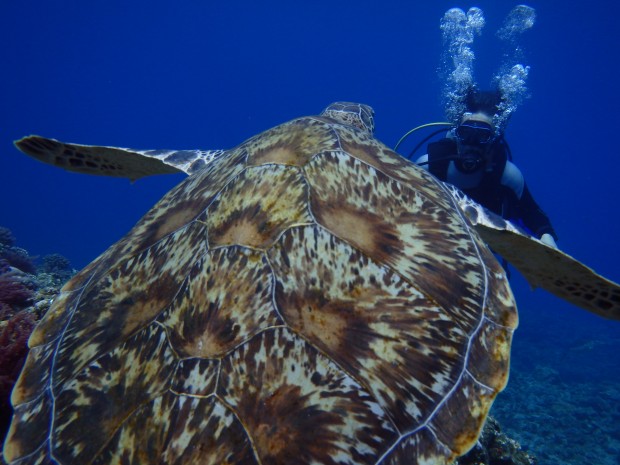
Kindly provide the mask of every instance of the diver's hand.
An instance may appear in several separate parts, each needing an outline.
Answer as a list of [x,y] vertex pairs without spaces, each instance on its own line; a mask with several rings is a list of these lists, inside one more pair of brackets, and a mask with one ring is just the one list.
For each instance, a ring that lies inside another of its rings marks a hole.
[[540,241],[547,245],[556,249],[558,249],[557,245],[552,235],[546,233],[541,236]]

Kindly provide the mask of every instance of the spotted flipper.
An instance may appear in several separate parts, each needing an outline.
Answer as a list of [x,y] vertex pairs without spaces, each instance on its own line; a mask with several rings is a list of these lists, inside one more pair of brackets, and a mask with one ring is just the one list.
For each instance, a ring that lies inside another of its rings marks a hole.
[[139,150],[114,147],[81,145],[61,142],[56,140],[33,135],[21,139],[15,142],[16,147],[26,154],[40,161],[77,173],[128,178],[132,181],[150,175],[184,172],[190,175],[201,170],[216,157],[222,154],[224,150]]
[[558,249],[545,244],[514,225],[482,207],[457,190],[448,186],[467,217],[473,224],[476,230],[491,249],[502,256],[520,272],[534,288],[540,287],[575,305],[609,319],[620,320],[620,285],[603,277],[576,259]]

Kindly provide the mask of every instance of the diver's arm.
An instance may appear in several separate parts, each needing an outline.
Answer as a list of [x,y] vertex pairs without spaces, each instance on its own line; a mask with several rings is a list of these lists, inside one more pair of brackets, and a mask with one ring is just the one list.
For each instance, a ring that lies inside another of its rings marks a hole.
[[507,161],[501,180],[501,184],[506,187],[514,193],[516,200],[515,208],[517,211],[520,219],[524,222],[525,226],[533,232],[535,236],[539,238],[548,245],[557,248],[555,243],[557,237],[548,217],[542,210],[535,201],[525,183],[523,175],[517,166],[510,161]]
[[[526,184],[525,183],[523,193],[516,206],[523,221],[526,227],[530,229],[536,237],[541,238],[546,235],[550,235],[554,241],[557,241],[557,237],[549,218],[534,200]],[[544,238],[548,241],[548,236]]]

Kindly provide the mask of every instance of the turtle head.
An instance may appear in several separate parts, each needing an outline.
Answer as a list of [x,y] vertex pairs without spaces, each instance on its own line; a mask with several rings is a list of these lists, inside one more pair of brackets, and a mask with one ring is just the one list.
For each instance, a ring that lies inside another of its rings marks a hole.
[[374,131],[374,111],[370,106],[363,104],[348,102],[336,102],[329,105],[321,114],[321,116],[333,119],[340,123],[358,128],[372,135]]

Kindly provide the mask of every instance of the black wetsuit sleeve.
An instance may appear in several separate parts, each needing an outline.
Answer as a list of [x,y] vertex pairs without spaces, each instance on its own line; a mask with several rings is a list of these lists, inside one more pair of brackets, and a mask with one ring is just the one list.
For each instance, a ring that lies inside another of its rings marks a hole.
[[517,202],[515,206],[516,216],[521,219],[526,227],[532,231],[533,235],[539,238],[544,234],[548,233],[553,236],[557,242],[558,238],[548,217],[538,205],[532,196],[526,183],[521,197]]

